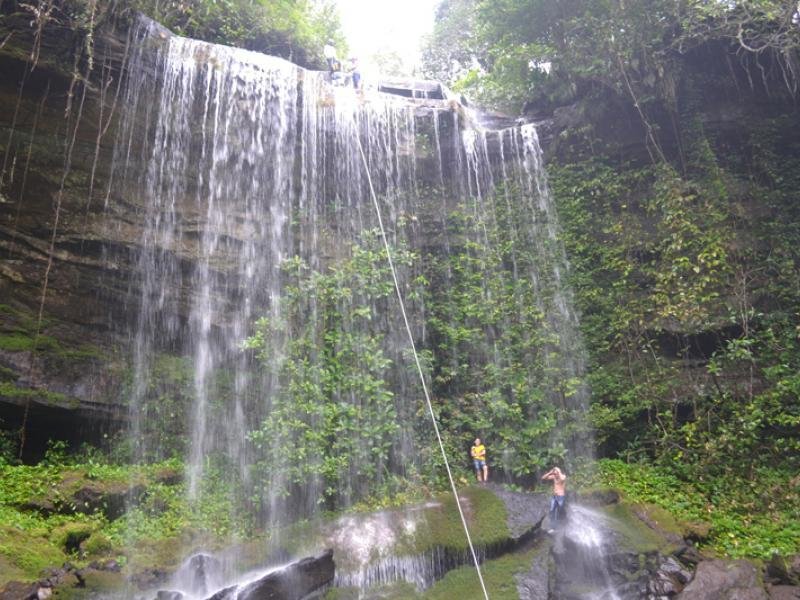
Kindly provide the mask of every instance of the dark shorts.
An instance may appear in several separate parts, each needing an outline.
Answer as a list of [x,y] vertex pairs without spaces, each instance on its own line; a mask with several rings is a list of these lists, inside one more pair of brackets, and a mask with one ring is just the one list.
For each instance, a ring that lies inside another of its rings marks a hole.
[[473,459],[474,467],[476,471],[479,471],[486,467],[486,461],[484,460],[477,459]]

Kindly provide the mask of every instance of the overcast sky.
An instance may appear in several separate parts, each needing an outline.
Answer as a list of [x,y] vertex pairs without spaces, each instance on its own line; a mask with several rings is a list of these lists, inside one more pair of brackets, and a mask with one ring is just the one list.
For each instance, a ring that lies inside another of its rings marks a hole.
[[434,10],[439,0],[337,0],[340,11],[342,25],[351,53],[363,60],[367,60],[369,56],[379,51],[396,50],[407,64],[415,64],[418,59],[421,37],[432,30]]

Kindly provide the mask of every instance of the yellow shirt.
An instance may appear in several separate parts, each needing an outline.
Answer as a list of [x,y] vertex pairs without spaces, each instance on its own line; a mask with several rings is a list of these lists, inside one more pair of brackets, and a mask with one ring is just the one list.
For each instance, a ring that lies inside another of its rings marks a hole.
[[486,450],[484,444],[479,444],[481,445],[471,447],[471,455],[473,459],[480,460],[485,460],[485,456]]

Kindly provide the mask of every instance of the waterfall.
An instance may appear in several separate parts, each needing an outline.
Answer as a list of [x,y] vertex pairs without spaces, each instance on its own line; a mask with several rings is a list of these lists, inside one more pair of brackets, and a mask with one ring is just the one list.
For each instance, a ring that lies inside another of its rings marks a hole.
[[[423,391],[408,362],[409,345],[374,234],[377,223],[357,142],[361,141],[394,250],[415,336],[429,363],[429,375],[439,399],[462,395],[506,426],[525,428],[530,449],[503,447],[493,461],[511,475],[530,463],[532,450],[570,461],[592,454],[585,421],[586,398],[580,337],[565,274],[568,268],[542,162],[542,150],[533,124],[494,132],[474,128],[462,107],[443,101],[420,101],[329,85],[324,74],[302,69],[282,59],[173,36],[142,19],[134,32],[137,50],[130,59],[123,117],[117,130],[108,211],[119,201],[137,206],[144,223],[136,256],[137,276],[131,283],[133,370],[130,398],[132,437],[140,461],[175,452],[186,458],[189,498],[202,503],[205,479],[212,471],[249,502],[249,509],[262,524],[275,526],[326,507],[345,507],[396,477],[415,477],[433,452],[429,425],[418,414]],[[180,389],[179,401],[162,399],[159,379],[169,367]],[[503,381],[507,373],[522,374],[513,381]],[[177,444],[183,430],[188,443]]]

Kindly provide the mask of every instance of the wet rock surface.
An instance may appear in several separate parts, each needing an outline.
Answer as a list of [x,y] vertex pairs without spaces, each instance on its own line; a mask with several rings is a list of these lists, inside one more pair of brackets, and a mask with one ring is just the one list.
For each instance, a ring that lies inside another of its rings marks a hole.
[[228,587],[208,597],[208,600],[299,600],[330,585],[334,581],[335,567],[333,556],[333,551],[329,549],[318,555],[302,559],[283,568],[272,572],[248,584]]
[[795,600],[800,599],[800,587],[787,585],[772,585],[767,587],[770,600]]
[[507,523],[513,539],[518,541],[524,537],[532,535],[534,531],[541,527],[542,523],[548,512],[549,506],[549,497],[545,494],[534,494],[510,490],[500,485],[490,484],[489,489],[504,502],[507,513]]
[[224,577],[223,565],[219,558],[205,553],[200,553],[192,556],[183,563],[172,579],[176,586],[196,596],[204,595],[217,587]]
[[538,600],[549,597],[549,590],[551,582],[548,552],[538,552],[532,562],[530,570],[516,576],[517,589],[520,600]]
[[[124,580],[120,572],[122,567],[114,560],[92,562],[86,567],[79,569],[67,562],[62,567],[46,569],[42,578],[34,583],[11,581],[0,592],[0,600],[44,600],[51,597],[71,597],[75,594],[81,594],[77,597],[92,597],[92,593],[109,582],[113,582],[111,587],[118,588],[123,584]],[[102,579],[102,585],[98,585],[98,579]]]
[[800,555],[794,555],[786,557],[775,554],[765,566],[765,576],[772,584],[795,586],[800,586]]

